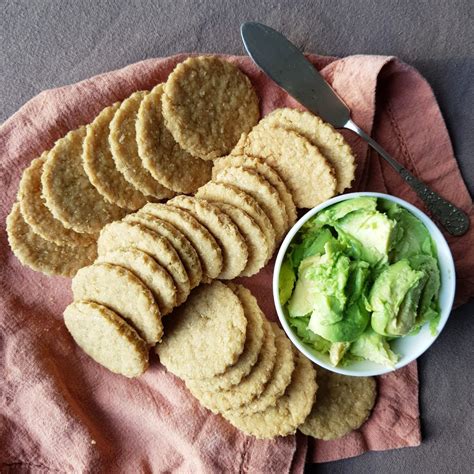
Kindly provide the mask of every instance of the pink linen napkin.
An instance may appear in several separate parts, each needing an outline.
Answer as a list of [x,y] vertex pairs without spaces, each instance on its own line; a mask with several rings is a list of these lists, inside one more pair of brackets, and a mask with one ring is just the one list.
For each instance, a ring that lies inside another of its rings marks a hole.
[[[150,370],[137,379],[131,380],[111,374],[90,360],[73,342],[62,323],[62,311],[71,300],[70,281],[62,278],[50,278],[22,267],[10,252],[5,233],[5,219],[14,201],[22,169],[69,130],[91,121],[102,108],[140,89],[147,89],[164,80],[177,62],[182,61],[187,54],[168,58],[148,60],[65,87],[41,92],[0,127],[0,182],[3,190],[0,200],[0,289],[0,447],[0,461],[2,469],[20,472],[55,470],[73,472],[302,472],[307,451],[307,438],[301,435],[269,441],[259,441],[241,434],[222,419],[201,408],[177,378],[167,373],[153,355]],[[333,84],[339,94],[353,110],[353,119],[408,168],[462,208],[473,218],[472,201],[459,173],[446,128],[431,89],[415,70],[393,58],[366,56],[355,56],[339,59],[310,56],[313,62]],[[420,441],[417,368],[412,364],[407,368],[379,378],[379,397],[372,416],[362,429],[338,441],[309,443],[308,461],[320,462],[357,455],[365,451],[417,445]],[[389,192],[424,207],[407,186],[359,140],[348,132],[347,137],[359,157],[355,189]],[[448,238],[456,261],[458,283],[457,303],[465,302],[473,293],[474,232],[472,228],[464,237]],[[263,116],[276,107],[299,105],[256,68],[248,58],[230,56],[250,77],[260,95]],[[276,318],[271,297],[271,275],[273,266],[271,262],[258,276],[241,280],[252,289],[270,319]]]

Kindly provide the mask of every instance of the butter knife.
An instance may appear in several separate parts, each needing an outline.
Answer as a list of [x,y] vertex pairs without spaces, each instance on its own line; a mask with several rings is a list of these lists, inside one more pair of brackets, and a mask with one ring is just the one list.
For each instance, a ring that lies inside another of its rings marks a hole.
[[305,57],[299,49],[280,33],[265,25],[254,22],[248,22],[241,25],[241,35],[246,51],[255,63],[274,81],[309,110],[331,124],[336,128],[344,128],[354,132],[365,141],[398,172],[408,185],[412,187],[435,219],[444,227],[449,234],[457,236],[463,235],[469,229],[469,218],[464,212],[432,190],[399,163],[353,121],[349,109],[317,70]]

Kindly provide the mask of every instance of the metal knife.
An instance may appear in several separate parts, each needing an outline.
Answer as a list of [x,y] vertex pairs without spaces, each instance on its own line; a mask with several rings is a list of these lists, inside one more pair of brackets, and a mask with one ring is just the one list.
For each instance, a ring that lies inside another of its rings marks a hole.
[[385,159],[415,191],[422,200],[435,219],[444,227],[449,234],[457,236],[463,235],[469,229],[469,218],[464,212],[432,190],[424,183],[419,180],[385,151],[381,146],[351,120],[350,110],[316,69],[305,57],[299,49],[280,33],[269,27],[255,22],[249,22],[241,25],[241,35],[246,51],[252,59],[268,76],[309,110],[337,128],[343,128],[353,131],[363,139]]

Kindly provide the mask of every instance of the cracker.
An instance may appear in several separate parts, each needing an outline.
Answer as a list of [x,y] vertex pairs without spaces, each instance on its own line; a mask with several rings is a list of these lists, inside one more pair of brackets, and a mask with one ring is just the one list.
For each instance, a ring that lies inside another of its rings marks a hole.
[[113,159],[117,168],[128,182],[143,194],[158,199],[168,198],[174,195],[172,191],[166,188],[153,178],[151,174],[143,167],[138,152],[136,137],[135,123],[140,104],[147,93],[146,91],[137,91],[121,103],[110,123],[109,143]]
[[[199,285],[202,280],[202,267],[197,253],[195,249],[181,231],[171,224],[143,211],[127,216],[124,220],[128,222],[136,222],[141,224],[164,237],[169,241],[176,251],[182,262],[188,276],[191,289]],[[177,303],[181,304],[184,300]]]
[[295,205],[291,194],[283,181],[275,170],[261,159],[244,155],[227,155],[229,156],[219,158],[215,160],[212,172],[214,179],[220,171],[229,167],[236,167],[241,166],[245,168],[253,169],[269,182],[270,185],[274,187],[285,206],[288,219],[288,226],[292,226],[296,222],[297,216],[296,206]]
[[204,390],[200,389],[192,380],[186,380],[186,385],[194,396],[207,408],[216,413],[222,413],[239,408],[257,398],[264,390],[265,386],[269,380],[275,364],[276,349],[275,342],[275,336],[269,322],[264,318],[266,317],[262,314],[265,332],[263,344],[257,362],[252,368],[249,374],[245,377],[237,384],[224,391]]
[[120,266],[107,263],[96,263],[78,271],[72,282],[72,290],[75,300],[86,300],[95,302],[103,305],[114,311],[121,317],[131,324],[138,333],[149,345],[153,345],[161,339],[163,331],[159,309],[150,290],[144,284],[134,273]]
[[70,304],[64,311],[64,319],[66,327],[75,341],[84,352],[97,362],[113,372],[130,378],[138,376],[148,368],[148,352],[146,344],[133,329],[115,313],[111,310],[97,303],[86,301],[77,301]]
[[206,160],[210,160],[229,153],[238,141],[242,133],[249,132],[259,119],[259,108],[257,95],[249,79],[233,64],[214,56],[191,57],[176,66],[166,82],[162,99],[163,111],[167,127],[181,147],[193,155]]
[[297,133],[309,140],[312,144],[316,146],[333,167],[335,172],[337,182],[336,193],[342,193],[345,189],[350,188],[355,175],[355,158],[350,147],[345,140],[343,136],[328,123],[324,122],[318,117],[306,111],[300,111],[295,109],[283,108],[274,111],[259,122],[258,127],[280,127]]
[[254,198],[260,205],[269,218],[276,232],[276,240],[280,241],[283,236],[287,231],[289,222],[285,206],[281,200],[276,189],[272,187],[266,179],[254,170],[241,167],[224,168],[216,174],[214,181],[234,185]]
[[285,182],[293,197],[295,204],[298,208],[312,208],[335,195],[337,183],[334,170],[318,149],[305,138],[294,132],[279,128],[261,127],[255,127],[248,136],[244,150],[245,154],[262,158],[273,168],[274,168]]
[[211,377],[220,374],[237,361],[243,350],[246,336],[247,322],[241,302],[234,292],[226,285],[218,281],[214,281],[210,284],[204,284],[195,289],[186,302],[175,310],[174,315],[166,329],[166,336],[156,349],[162,363],[169,371],[181,377],[189,377],[196,378]]
[[265,411],[269,406],[275,406],[277,401],[285,392],[291,381],[292,375],[295,368],[295,354],[290,341],[284,332],[280,329],[276,323],[271,323],[274,332],[276,337],[275,341],[277,352],[275,359],[275,365],[269,381],[261,395],[250,403],[237,410],[244,414],[248,414]]
[[9,243],[13,253],[20,261],[24,265],[47,275],[58,275],[67,277],[71,277],[82,267],[88,265],[93,262],[97,254],[96,244],[92,244],[86,247],[82,246],[60,246],[37,235],[25,221],[21,213],[19,203],[14,203],[12,210],[7,218],[6,227]]
[[267,408],[263,411],[249,414],[242,414],[236,411],[226,412],[222,415],[237,428],[245,433],[260,439],[270,439],[280,436],[286,436],[295,433],[298,426],[303,422],[310,412],[316,396],[317,386],[315,379],[316,372],[309,361],[299,352],[296,356],[296,365],[292,375],[291,382],[284,395],[277,399],[276,404]]
[[235,292],[243,306],[247,324],[246,339],[244,349],[236,363],[228,368],[223,374],[210,378],[194,380],[192,383],[196,385],[200,390],[210,391],[214,390],[227,390],[240,382],[243,378],[249,374],[256,362],[260,353],[264,339],[264,318],[255,298],[248,289],[240,285],[229,284],[229,287]]
[[269,258],[275,249],[276,241],[275,231],[268,217],[255,199],[235,186],[223,183],[216,183],[211,181],[198,190],[195,196],[213,203],[221,203],[233,205],[244,211],[253,218],[264,234],[270,251]]
[[173,308],[177,305],[177,290],[173,279],[165,269],[160,265],[148,254],[140,250],[132,248],[114,250],[97,258],[96,263],[108,263],[120,266],[130,271],[142,281],[151,291],[158,305],[161,315],[165,315],[171,312]]
[[138,152],[144,166],[159,183],[175,192],[184,193],[193,193],[202,185],[210,180],[212,164],[191,155],[182,149],[165,126],[162,111],[161,98],[163,94],[163,84],[158,84],[142,101],[137,115],[136,130]]
[[247,263],[244,269],[239,276],[252,276],[262,269],[271,256],[271,252],[268,245],[265,235],[252,217],[240,208],[229,204],[214,202],[214,205],[231,218],[234,223],[238,228],[245,240],[248,251],[248,258]]
[[95,243],[97,237],[92,234],[82,233],[78,233],[71,229],[67,229],[61,222],[55,218],[45,204],[41,195],[41,176],[48,152],[44,152],[40,157],[33,160],[28,168],[23,171],[22,177],[19,186],[18,197],[21,209],[21,213],[26,222],[32,229],[37,234],[44,239],[58,245],[89,246]]
[[244,155],[244,149],[248,134],[246,133],[242,133],[237,143],[231,151],[229,155],[234,156],[239,156]]
[[185,237],[189,240],[197,252],[199,256],[204,276],[210,279],[216,279],[222,270],[223,263],[222,250],[210,232],[203,226],[188,212],[172,206],[162,204],[148,203],[142,210],[142,212],[151,214],[171,224],[183,233]]
[[136,248],[147,253],[151,256],[170,274],[174,281],[178,294],[178,299],[180,298],[179,293],[186,294],[189,292],[189,279],[182,262],[179,257],[176,251],[167,239],[147,228],[141,224],[121,221],[112,223],[103,229],[99,237],[98,244],[98,251],[99,255],[104,255],[109,252],[123,248]]
[[135,188],[124,178],[122,174],[117,168],[111,152],[108,138],[110,130],[109,127],[111,121],[120,105],[118,102],[113,105],[102,110],[100,114],[86,128],[82,158],[85,171],[91,183],[97,190],[107,201],[129,210],[135,210],[143,206],[147,201],[146,197],[139,190]]
[[240,232],[238,228],[228,216],[220,211],[218,207],[207,201],[187,196],[178,196],[167,202],[169,204],[188,211],[205,227],[206,227],[216,240],[222,250],[223,264],[222,270],[218,276],[219,279],[232,279],[240,275],[246,265],[248,258],[248,249],[245,240]]
[[371,377],[353,377],[337,374],[318,367],[317,372],[318,392],[317,401],[303,424],[299,426],[299,430],[305,434],[318,439],[328,440],[340,438],[352,431],[359,428],[368,418],[376,400],[377,392],[375,379]]
[[41,177],[42,191],[46,205],[56,219],[60,220],[65,227],[70,228],[80,233],[97,233],[106,223],[122,218],[126,212],[116,205],[109,203],[101,196],[90,182],[84,170],[81,156],[85,134],[85,126],[70,132],[64,137],[58,140],[54,146],[48,153],[47,159],[43,166],[43,172]]

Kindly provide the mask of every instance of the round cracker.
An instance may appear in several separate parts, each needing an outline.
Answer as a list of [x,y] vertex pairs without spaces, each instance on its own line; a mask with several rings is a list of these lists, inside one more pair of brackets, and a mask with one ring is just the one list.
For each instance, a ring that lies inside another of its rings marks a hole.
[[284,332],[280,329],[276,323],[271,323],[271,325],[276,337],[275,342],[277,353],[275,359],[275,365],[269,381],[264,390],[258,398],[238,409],[239,413],[248,414],[264,411],[269,407],[275,405],[277,401],[285,392],[291,381],[292,375],[295,368],[295,354],[290,341]]
[[95,243],[86,247],[82,246],[60,246],[37,235],[25,221],[21,213],[19,203],[14,203],[12,210],[7,218],[6,227],[9,243],[13,253],[20,261],[24,265],[47,275],[58,275],[68,277],[74,276],[79,269],[93,262],[97,254],[97,249]]
[[166,82],[162,99],[163,111],[167,127],[181,147],[193,155],[208,160],[228,154],[238,141],[242,133],[249,132],[259,119],[259,108],[257,95],[249,79],[233,64],[214,56],[200,57],[191,57],[176,66]]
[[267,241],[268,248],[270,249],[269,258],[276,247],[276,238],[275,231],[269,219],[256,200],[246,193],[233,185],[222,183],[216,183],[211,181],[198,190],[195,197],[214,203],[221,203],[233,205],[243,210],[253,218],[264,234]]
[[222,250],[223,264],[222,270],[218,276],[219,279],[232,279],[239,276],[245,267],[248,259],[248,249],[245,240],[237,227],[231,219],[225,214],[220,211],[218,207],[206,201],[192,197],[186,196],[178,196],[167,202],[169,204],[188,211],[204,226],[206,227],[216,240]]
[[244,349],[236,363],[228,368],[223,374],[210,378],[193,380],[193,383],[201,390],[209,391],[224,390],[228,390],[238,383],[249,374],[256,362],[260,353],[264,339],[264,321],[261,311],[255,298],[248,289],[240,285],[229,284],[229,286],[236,294],[242,304],[247,322],[246,339]]
[[163,331],[159,309],[150,290],[145,285],[134,273],[120,266],[107,263],[96,263],[78,271],[72,281],[72,290],[75,300],[88,300],[104,305],[111,309],[124,319],[129,322],[138,333],[149,345],[153,345],[161,339]]
[[192,243],[199,256],[203,271],[205,276],[210,279],[216,279],[222,270],[223,263],[222,250],[210,232],[201,224],[188,212],[173,206],[161,204],[150,203],[143,207],[141,212],[148,213],[171,224],[183,233],[186,238]]
[[244,348],[246,336],[247,322],[241,302],[234,292],[226,285],[218,281],[214,281],[210,284],[204,284],[194,290],[186,302],[175,310],[175,316],[170,322],[166,329],[166,336],[156,349],[162,363],[169,371],[181,377],[201,378],[214,376],[222,373],[237,361]]
[[342,135],[337,131],[328,123],[324,122],[318,117],[306,111],[300,111],[295,109],[285,108],[275,110],[259,122],[258,127],[277,127],[292,131],[297,133],[309,140],[312,144],[316,146],[333,167],[334,169],[337,181],[336,193],[342,193],[345,189],[350,188],[355,175],[355,158],[350,147]]
[[176,251],[167,239],[139,223],[135,223],[122,221],[111,223],[102,230],[98,240],[98,251],[99,255],[104,255],[111,251],[123,248],[136,248],[149,254],[170,274],[174,281],[178,294],[179,301],[188,295],[190,287],[189,280],[183,264]]
[[296,206],[295,205],[292,196],[284,182],[273,168],[259,158],[243,155],[232,155],[232,154],[225,157],[222,157],[215,160],[212,172],[213,178],[216,178],[219,171],[229,167],[236,167],[241,166],[245,168],[253,169],[257,172],[269,182],[269,184],[275,188],[282,202],[284,203],[288,219],[288,226],[292,226],[296,222],[297,216]]
[[159,199],[168,198],[174,195],[172,191],[166,188],[153,178],[151,174],[144,168],[138,153],[138,148],[136,140],[136,136],[135,123],[140,104],[147,93],[146,91],[139,91],[134,93],[128,98],[121,103],[110,123],[109,143],[113,159],[117,168],[129,183],[145,195]]
[[[167,238],[178,254],[182,262],[188,276],[191,290],[202,282],[202,267],[197,253],[195,249],[181,231],[171,224],[152,215],[142,211],[137,213],[126,216],[125,221],[139,223],[166,238]],[[185,300],[177,302],[180,304]]]
[[223,169],[216,174],[214,181],[234,185],[254,198],[260,205],[269,218],[275,230],[277,241],[280,241],[283,236],[287,231],[289,222],[285,207],[277,192],[264,177],[254,170],[242,167],[231,167]]
[[67,229],[59,220],[57,220],[46,206],[41,195],[42,190],[41,183],[41,177],[43,170],[43,166],[46,160],[47,152],[44,152],[40,157],[33,160],[28,168],[23,171],[22,177],[19,186],[18,197],[21,209],[21,213],[27,224],[31,227],[33,231],[44,239],[59,245],[66,245],[89,246],[95,243],[96,235],[84,233],[79,233],[71,229]]
[[264,341],[257,362],[252,368],[249,374],[241,380],[238,384],[234,385],[228,390],[217,391],[213,390],[203,390],[195,384],[193,380],[186,380],[186,385],[194,396],[207,408],[216,413],[222,413],[239,408],[257,398],[264,390],[265,386],[269,380],[275,364],[276,349],[275,342],[275,336],[269,322],[268,322],[262,312],[262,318],[264,322]]
[[309,413],[314,402],[317,389],[315,378],[315,371],[308,359],[298,353],[296,357],[296,365],[292,375],[292,379],[284,395],[279,398],[274,406],[269,407],[263,411],[244,415],[235,411],[226,412],[222,415],[237,428],[245,433],[260,439],[270,439],[280,436],[286,436],[295,433],[297,428],[305,419]]
[[82,350],[94,360],[112,372],[123,375],[130,378],[138,376],[148,368],[148,352],[146,344],[133,329],[115,313],[111,310],[97,303],[86,301],[77,301],[70,304],[64,311],[64,318],[65,324],[72,337]]
[[252,276],[262,269],[271,256],[271,252],[264,234],[253,218],[243,210],[235,206],[229,204],[214,202],[213,204],[219,208],[223,212],[230,217],[239,230],[245,240],[248,251],[248,258],[247,263],[244,269],[239,276]]
[[65,227],[70,228],[80,233],[97,233],[106,223],[122,218],[126,212],[116,205],[109,203],[101,196],[90,182],[83,168],[82,157],[83,142],[86,132],[84,126],[68,133],[64,138],[58,140],[54,146],[48,153],[47,159],[43,166],[43,172],[41,177],[42,191],[46,205],[56,219],[60,220]]
[[175,192],[184,193],[193,193],[202,185],[210,180],[212,164],[191,155],[182,149],[165,126],[162,111],[161,99],[163,92],[163,85],[159,84],[142,100],[138,112],[136,124],[136,132],[138,152],[144,166],[159,183]]
[[162,316],[169,314],[177,304],[177,290],[173,279],[165,269],[160,265],[148,254],[140,250],[133,248],[126,248],[113,251],[98,257],[95,263],[108,263],[120,266],[130,271],[142,281],[151,291],[159,307]]
[[303,424],[299,426],[299,430],[305,434],[318,439],[329,440],[340,438],[352,431],[359,428],[368,418],[375,402],[377,393],[375,379],[371,377],[352,377],[334,373],[318,367],[317,372],[318,392],[317,401]]
[[337,183],[334,170],[320,151],[305,138],[294,132],[279,128],[261,127],[255,127],[248,136],[245,146],[245,154],[262,158],[277,171],[280,176],[285,182],[293,197],[295,204],[298,208],[312,208],[335,195]]
[[113,105],[102,110],[92,123],[87,126],[82,156],[84,169],[91,183],[106,200],[123,208],[130,210],[135,210],[143,206],[147,201],[145,195],[131,185],[117,168],[111,152],[108,138],[110,130],[109,127],[111,121],[120,105],[119,101]]

